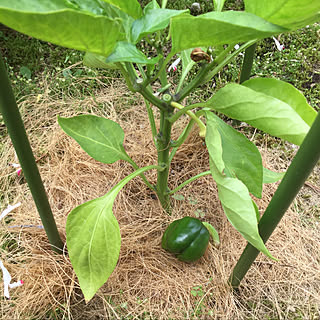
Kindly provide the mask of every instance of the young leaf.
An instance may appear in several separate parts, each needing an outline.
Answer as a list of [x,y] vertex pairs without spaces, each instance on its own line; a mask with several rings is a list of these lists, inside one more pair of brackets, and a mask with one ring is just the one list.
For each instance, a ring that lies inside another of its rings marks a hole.
[[317,115],[317,112],[308,104],[306,99],[303,94],[292,85],[286,82],[280,80],[269,78],[255,78],[244,82],[241,84],[256,91],[260,92],[280,100],[287,104],[296,111],[301,118],[307,123],[310,127]]
[[122,11],[126,13],[136,19],[140,17],[142,14],[142,10],[140,5],[138,1],[136,0],[102,0],[105,2],[109,3],[118,8]]
[[319,21],[320,1],[310,0],[244,0],[245,6],[245,10],[263,18],[272,23],[288,28],[292,30],[300,28],[317,21]]
[[108,119],[92,115],[82,115],[69,118],[58,117],[58,122],[64,132],[73,138],[79,143],[83,150],[87,152],[93,158],[103,163],[112,163],[118,160],[128,160],[129,157],[123,147],[124,133],[119,124]]
[[161,57],[160,55],[154,58],[150,59],[147,58],[141,51],[136,48],[136,46],[130,43],[126,42],[118,42],[116,46],[114,51],[109,55],[105,61],[106,63],[125,62],[131,62],[145,64],[156,64],[159,60]]
[[120,9],[113,5],[102,1],[99,2],[102,7],[103,7],[104,11],[104,15],[108,16],[110,18],[121,21],[121,30],[120,32],[124,34],[123,37],[122,37],[117,40],[127,40],[129,43],[131,40],[131,31],[132,25],[135,20],[132,16],[129,15],[125,12],[120,10]]
[[273,183],[278,181],[282,179],[285,174],[285,172],[275,172],[263,167],[263,182],[264,184]]
[[97,2],[92,2],[90,8],[77,5],[70,2],[59,0],[44,1],[32,0],[22,0],[18,1],[5,0],[1,0],[0,5],[0,22],[18,31],[40,39],[49,42],[66,47],[84,51],[88,51],[107,56],[111,53],[117,40],[120,36],[121,21],[102,15],[103,10]]
[[134,21],[132,28],[132,33],[131,37],[133,42],[136,43],[142,38],[146,35],[166,28],[169,24],[171,18],[186,12],[189,10],[179,10],[161,9],[159,8],[155,9],[146,7],[144,11],[144,15],[139,19]]
[[[207,131],[213,126],[216,127],[221,138],[222,152],[222,158],[226,168],[225,173],[230,177],[236,177],[243,182],[254,196],[261,198],[262,194],[263,176],[263,169],[261,156],[259,151],[255,145],[242,134],[227,124],[217,116],[211,112],[207,112],[206,114],[208,122],[207,123]],[[213,160],[214,159],[212,155],[218,152],[208,152]],[[219,164],[215,159],[215,163],[220,172],[222,172],[217,164]],[[209,151],[211,146],[207,144]],[[206,144],[209,139],[206,138]]]
[[215,245],[219,245],[220,243],[219,235],[215,228],[209,223],[207,222],[202,222],[203,224],[208,230],[213,240]]
[[212,12],[194,17],[190,15],[182,15],[172,18],[171,23],[172,47],[172,54],[190,48],[199,47],[204,46],[204,47],[228,44],[233,44],[247,41],[255,39],[261,39],[287,30],[283,28],[272,24],[250,13],[238,11],[227,11],[225,12]]
[[112,211],[113,204],[116,197],[125,184],[135,177],[148,170],[156,168],[158,166],[150,166],[139,169],[122,180],[105,195],[101,197],[87,202],[73,209],[68,216],[66,225],[67,245],[69,255],[72,265],[79,280],[80,286],[86,300],[89,301],[100,287],[105,283],[113,271],[117,263],[119,255],[121,242],[120,229],[117,221]]
[[210,161],[210,167],[212,175],[217,184],[219,197],[220,200],[225,213],[228,219],[231,223],[241,234],[248,242],[269,257],[274,259],[265,246],[259,234],[255,207],[253,204],[247,188],[240,180],[223,176],[217,169],[217,168],[211,158]]
[[251,125],[272,135],[285,139],[290,142],[299,146],[310,128],[294,109],[288,104],[274,97],[251,89],[245,86],[234,84],[228,84],[217,92],[212,98],[207,101],[207,106],[232,118],[249,123]]
[[182,68],[182,72],[180,78],[179,83],[177,87],[176,92],[180,91],[180,90],[183,85],[185,79],[187,75],[192,68],[196,63],[191,59],[191,53],[193,49],[194,48],[189,48],[191,49],[183,50],[181,53]]
[[226,0],[213,0],[214,7],[215,11],[220,12],[222,11],[225,1]]

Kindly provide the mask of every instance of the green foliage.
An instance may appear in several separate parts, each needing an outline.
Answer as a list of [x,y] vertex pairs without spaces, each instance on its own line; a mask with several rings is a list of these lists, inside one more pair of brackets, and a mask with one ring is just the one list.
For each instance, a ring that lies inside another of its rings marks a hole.
[[133,26],[132,24],[131,38],[134,43],[136,43],[140,40],[147,35],[166,28],[168,25],[171,18],[181,14],[188,11],[186,10],[177,10],[161,9],[153,6],[153,2],[150,2],[150,4],[144,8],[144,15],[139,19],[134,21]]
[[[7,0],[3,0],[0,5],[0,21],[16,30],[34,37],[70,48],[85,51],[89,49],[92,52],[104,55],[109,55],[120,37],[119,26],[119,21],[99,14],[94,14],[86,8],[78,7],[74,6],[70,3],[59,0],[55,0],[48,2],[40,2],[36,0],[23,0],[18,3]],[[97,37],[98,34],[104,34],[108,31],[108,37]],[[95,8],[95,12],[101,8]]]
[[320,5],[319,1],[309,0],[274,0],[264,1],[248,0],[244,0],[245,6],[245,10],[263,18],[272,23],[283,26],[290,29],[297,29],[302,27],[308,24],[316,22],[320,18],[319,13],[320,9]]
[[[207,101],[207,106],[228,116],[235,119],[246,122],[257,128],[273,135],[287,140],[297,145],[301,144],[310,127],[306,123],[296,111],[294,107],[285,102],[278,99],[272,95],[273,93],[266,94],[252,89],[245,85],[229,84],[217,92],[212,98]],[[305,103],[304,107],[309,111],[309,106]],[[300,93],[296,90],[295,94],[299,97]],[[254,79],[249,82],[250,83],[260,80]],[[282,88],[290,86],[283,85]],[[291,89],[289,94],[293,93]]]
[[259,78],[255,79],[249,80],[241,84],[256,91],[268,95],[277,99],[285,103],[291,107],[301,118],[308,126],[311,126],[316,117],[317,113],[307,102],[306,98],[293,86],[285,82],[270,78]]
[[263,168],[263,182],[264,184],[273,183],[278,181],[282,179],[285,173],[280,173],[272,171],[266,168]]
[[115,267],[119,256],[121,241],[120,231],[118,223],[112,212],[113,203],[117,195],[126,183],[143,172],[152,169],[160,169],[156,166],[150,166],[139,169],[122,180],[105,195],[101,197],[87,202],[75,208],[68,216],[66,228],[67,234],[67,243],[70,259],[78,278],[82,290],[87,301],[91,299],[99,288],[105,283]]
[[213,160],[210,159],[210,167],[212,175],[217,184],[219,197],[223,208],[226,215],[231,224],[240,232],[243,237],[255,247],[269,257],[274,259],[265,246],[259,235],[258,228],[258,223],[255,208],[253,204],[247,188],[241,181],[235,178],[230,178],[225,176],[217,170]]
[[[260,199],[262,195],[262,187],[263,175],[261,155],[256,146],[243,135],[227,124],[218,117],[212,113],[208,111],[207,116],[208,123],[207,124],[208,129],[212,127],[216,128],[215,139],[218,141],[213,140],[210,136],[205,139],[210,142],[207,145],[210,156],[214,159],[217,167],[222,174],[223,170],[228,177],[237,178],[243,182],[251,193]],[[219,146],[214,149],[213,142]],[[213,147],[212,152],[210,149]]]
[[71,118],[63,118],[59,117],[58,120],[60,126],[67,134],[74,138],[89,155],[95,159],[103,163],[112,163],[121,159],[128,161],[128,156],[123,147],[124,133],[121,127],[117,123],[110,120],[92,115],[82,115]]
[[286,29],[272,24],[252,14],[244,12],[226,11],[228,12],[212,12],[195,17],[185,15],[179,16],[172,20],[171,26],[172,44],[172,52],[176,53],[189,48],[214,45],[234,44],[247,41],[254,39],[259,39],[263,38],[286,31]]

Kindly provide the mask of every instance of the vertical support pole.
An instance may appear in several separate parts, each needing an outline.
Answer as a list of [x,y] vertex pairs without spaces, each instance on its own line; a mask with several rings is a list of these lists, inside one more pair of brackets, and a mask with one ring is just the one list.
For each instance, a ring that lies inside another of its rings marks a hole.
[[0,55],[0,112],[3,116],[4,121],[16,152],[22,169],[27,182],[36,205],[51,246],[54,251],[61,253],[63,248],[63,243],[58,232],[57,228],[51,209],[36,163],[19,111],[15,99],[1,54]]
[[[259,233],[264,242],[266,242],[273,232],[303,185],[305,181],[320,158],[320,148],[319,144],[320,130],[320,111],[298,151],[270,202],[259,223]],[[234,288],[238,287],[241,281],[260,252],[254,247],[252,245],[248,244],[239,259],[229,279],[229,281]]]

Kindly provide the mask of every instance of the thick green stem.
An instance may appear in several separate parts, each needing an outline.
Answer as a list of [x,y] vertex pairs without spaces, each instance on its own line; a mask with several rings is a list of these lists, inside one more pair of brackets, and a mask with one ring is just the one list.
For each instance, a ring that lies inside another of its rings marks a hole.
[[[314,167],[317,163],[320,157],[319,139],[320,133],[320,113],[318,113],[317,117],[293,160],[261,219],[259,223],[259,229],[260,235],[265,243],[269,238],[287,210],[308,177]],[[243,252],[234,269],[230,277],[229,281],[233,287],[238,287],[241,281],[260,252],[254,247],[252,245],[248,244]]]
[[256,44],[256,43],[246,49],[242,66],[240,77],[240,84],[247,80],[249,80],[251,73],[252,68],[255,54]]
[[170,199],[168,193],[168,178],[170,165],[169,160],[169,156],[171,137],[171,124],[168,120],[169,114],[166,112],[161,111],[160,126],[158,137],[157,136],[158,165],[165,168],[163,171],[158,171],[157,184],[156,188],[157,194],[163,208],[169,212],[170,212]]
[[34,200],[50,243],[53,250],[57,252],[61,253],[64,245],[60,237],[42,181],[40,176],[30,144],[16,103],[8,77],[6,72],[4,63],[0,53],[0,111],[17,154],[20,164]]

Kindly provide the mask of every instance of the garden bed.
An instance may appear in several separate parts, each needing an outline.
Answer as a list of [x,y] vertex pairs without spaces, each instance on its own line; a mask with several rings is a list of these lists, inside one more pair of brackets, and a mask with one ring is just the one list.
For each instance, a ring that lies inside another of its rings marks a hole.
[[[226,282],[246,243],[226,219],[218,199],[215,183],[210,176],[203,177],[183,188],[173,200],[172,216],[168,216],[153,195],[145,186],[140,178],[136,178],[126,185],[115,200],[114,213],[120,225],[122,240],[119,262],[108,281],[88,304],[85,303],[67,254],[59,255],[51,251],[39,217],[23,176],[19,178],[8,164],[16,161],[10,140],[5,136],[1,153],[1,165],[2,171],[0,189],[4,203],[15,203],[20,201],[22,205],[6,218],[1,229],[2,259],[15,280],[24,280],[24,285],[11,291],[12,299],[1,303],[1,319],[188,319],[192,318],[211,319],[313,319],[319,318],[320,284],[320,236],[318,223],[319,211],[319,168],[309,182],[270,239],[266,246],[279,261],[275,262],[260,254],[238,290],[232,291]],[[56,115],[69,116],[81,113],[90,113],[107,117],[120,123],[126,134],[124,145],[128,153],[140,167],[156,163],[151,135],[143,102],[137,98],[133,101],[123,95],[124,87],[121,82],[115,81],[109,86],[93,94],[95,98],[89,97],[79,100],[72,98],[61,100],[45,94],[38,96],[29,96],[21,103],[20,108],[61,235],[65,239],[65,225],[67,215],[75,206],[104,194],[122,178],[133,171],[130,165],[122,161],[109,165],[99,163],[88,156],[76,142],[63,133],[56,123]],[[211,223],[219,232],[221,243],[218,248],[211,243],[205,255],[197,262],[189,264],[177,260],[161,248],[161,237],[169,222],[185,216],[192,216]],[[195,131],[177,153],[171,172],[175,177],[173,188],[186,179],[208,169],[208,156],[202,140]],[[282,144],[273,150],[269,148],[273,138],[264,136],[259,142],[265,165],[271,169],[284,170],[295,151],[289,144]],[[278,185],[264,185],[263,197],[257,203],[262,214]],[[155,171],[148,173],[149,180],[155,182]]]

